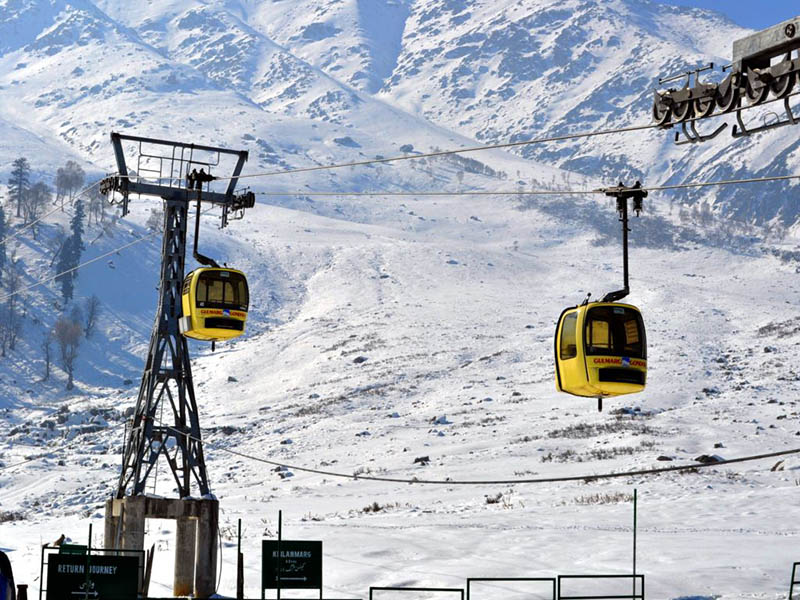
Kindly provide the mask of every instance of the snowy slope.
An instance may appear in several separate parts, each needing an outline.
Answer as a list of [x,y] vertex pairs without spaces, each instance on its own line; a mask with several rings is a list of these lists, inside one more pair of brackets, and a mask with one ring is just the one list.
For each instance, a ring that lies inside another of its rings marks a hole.
[[[262,4],[260,11],[250,11],[249,22],[330,74],[363,89],[365,81],[350,74],[382,55],[397,65],[378,96],[409,111],[486,142],[516,140],[544,135],[647,123],[655,77],[698,64],[726,62],[732,40],[749,34],[720,15],[709,11],[663,5],[649,1],[583,2],[538,2],[388,2],[379,24],[363,13],[364,2],[315,3],[301,2]],[[798,154],[793,127],[734,142],[725,134],[712,143],[696,146],[673,147],[672,134],[657,131],[524,148],[522,154],[589,175],[593,181],[633,181],[676,183],[686,180],[707,180],[795,173]],[[706,202],[720,216],[764,223],[779,219],[796,229],[799,205],[794,198],[795,183],[739,187],[675,193],[671,202]],[[747,113],[746,120],[754,125],[774,118],[773,106]],[[306,32],[323,31],[324,44]],[[401,46],[395,44],[395,31],[404,30]],[[522,170],[523,181],[531,171]]]
[[[564,305],[618,285],[618,247],[593,245],[598,233],[590,226],[560,225],[535,209],[519,212],[498,199],[413,201],[383,206],[375,223],[365,224],[261,205],[233,229],[207,238],[220,256],[230,258],[249,245],[239,262],[251,275],[256,314],[270,304],[269,318],[255,318],[251,335],[212,354],[196,344],[195,372],[213,490],[222,499],[224,532],[242,517],[246,531],[248,594],[257,594],[258,540],[265,529],[275,534],[277,508],[285,510],[285,526],[293,537],[326,540],[326,591],[334,596],[363,597],[369,584],[463,585],[465,576],[513,576],[627,570],[630,563],[630,505],[614,495],[640,490],[640,568],[654,597],[706,596],[780,598],[798,532],[793,526],[797,459],[787,459],[784,471],[768,472],[773,462],[656,478],[545,486],[427,487],[339,480],[292,471],[285,479],[261,464],[223,453],[224,447],[277,461],[343,472],[438,479],[496,479],[601,472],[659,465],[660,454],[685,465],[702,453],[729,457],[796,446],[798,374],[795,360],[797,283],[794,267],[768,257],[687,245],[676,255],[642,248],[634,249],[634,301],[646,310],[652,366],[648,390],[639,396],[607,402],[607,411],[624,406],[640,406],[644,416],[596,414],[593,402],[557,396],[552,386],[552,324]],[[6,465],[47,447],[52,457],[0,473],[4,509],[22,512],[25,520],[2,524],[3,546],[10,548],[27,581],[36,582],[39,539],[65,533],[77,541],[85,539],[88,515],[100,532],[102,502],[114,488],[123,421],[118,413],[135,401],[134,386],[113,395],[83,394],[42,406],[29,402],[6,417],[20,430],[6,437],[2,460]],[[155,581],[167,586],[171,574],[170,526],[154,522],[147,537],[164,549]],[[224,550],[222,591],[232,593],[234,557],[229,540]],[[102,409],[99,431],[79,434],[93,407]],[[48,433],[43,420],[55,420],[60,407],[69,406],[68,420]],[[170,495],[171,485],[162,469],[155,492]],[[375,502],[387,508],[374,515],[361,510]],[[56,484],[39,476],[51,469],[62,479]],[[59,520],[35,516],[43,506]],[[428,467],[413,464],[421,456],[431,457]],[[267,299],[272,292],[284,299],[281,305]],[[607,500],[586,505],[596,493]],[[499,492],[505,500],[488,504]]]
[[[103,171],[113,168],[106,137],[111,130],[244,148],[251,151],[250,169],[363,158],[368,150],[397,153],[400,146],[413,141],[426,147],[467,142],[450,133],[358,93],[289,54],[229,14],[192,8],[141,25],[141,35],[93,7],[56,2],[36,4],[38,20],[35,27],[26,21],[27,12],[10,13],[6,29],[27,31],[0,59],[4,100],[0,117],[38,134],[66,141],[75,153],[96,163]],[[385,125],[379,132],[365,126],[378,121]],[[170,34],[166,43],[156,34],[163,29]],[[76,44],[63,43],[77,38]]]
[[[462,3],[438,0],[416,3],[406,26],[405,42],[395,71],[380,95],[440,123],[485,141],[520,139],[649,123],[653,89],[658,78],[711,62],[720,65],[730,63],[732,41],[750,34],[716,13],[638,0],[515,2],[511,0]],[[733,140],[727,132],[712,142],[696,146],[674,147],[671,133],[657,131],[528,148],[525,154],[569,169],[613,179],[635,176],[649,182],[722,179],[734,176],[796,173],[798,162],[796,133],[789,127],[744,140]],[[684,199],[706,199],[722,206],[725,213],[764,222],[780,215],[787,224],[794,223],[800,214],[799,204],[784,194],[785,188],[772,187],[755,194],[750,190],[727,190],[688,194]],[[772,107],[746,112],[745,121],[756,126],[782,109]],[[701,130],[714,129],[718,123],[700,126]]]
[[[412,144],[407,112],[471,138],[493,142],[648,123],[653,86],[659,76],[699,64],[728,62],[732,40],[749,33],[715,13],[639,0],[604,2],[538,0],[510,1],[389,0],[328,2],[301,0],[290,2],[197,2],[192,0],[152,3],[134,10],[116,0],[81,2],[17,0],[7,4],[3,58],[6,119],[42,135],[55,133],[83,157],[111,166],[100,151],[103,130],[126,128],[183,136],[197,133],[218,143],[241,143],[237,136],[213,122],[220,113],[229,115],[227,122],[253,135],[266,161],[296,164],[318,158],[314,149],[324,140],[353,138],[364,151],[387,153],[386,139]],[[656,131],[523,149],[523,155],[606,181],[637,177],[651,183],[788,173],[797,167],[797,145],[791,127],[736,142],[726,134],[703,146],[673,147],[670,134]],[[770,186],[757,195],[737,189],[685,193],[682,201],[708,201],[737,218],[766,222],[778,217],[789,227],[798,220],[798,205],[784,194],[785,186]],[[276,125],[282,122],[307,141],[302,153]],[[773,118],[773,106],[747,113],[751,123]],[[370,140],[368,124],[378,122],[389,128],[379,140]],[[437,145],[422,135],[416,138],[417,149]],[[53,119],[51,114],[69,108],[70,119]],[[405,113],[389,110],[386,104],[401,108]],[[308,132],[309,118],[317,130]]]

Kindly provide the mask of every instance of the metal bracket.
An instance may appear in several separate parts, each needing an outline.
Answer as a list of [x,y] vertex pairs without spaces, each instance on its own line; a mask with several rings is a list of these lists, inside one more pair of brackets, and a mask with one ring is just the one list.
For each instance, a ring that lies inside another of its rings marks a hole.
[[[212,162],[196,160],[194,153],[199,151],[211,153],[217,156],[222,155],[236,157],[236,163],[225,192],[203,191],[202,196],[204,202],[223,206],[232,202],[236,185],[244,164],[248,157],[248,152],[216,147],[112,133],[111,137],[118,168],[118,173],[114,187],[115,191],[128,191],[129,193],[162,197],[172,197],[176,189],[186,191],[186,202],[195,201],[202,190],[197,184],[208,183],[211,167],[218,164],[218,159]],[[123,142],[132,142],[138,144],[140,148],[145,144],[168,149],[163,156],[155,153],[148,153],[143,156],[159,162],[158,172],[151,170],[156,180],[147,180],[138,173],[132,174],[128,169],[123,148]],[[208,167],[208,172],[202,180],[192,180],[191,185],[184,178],[192,174],[188,171],[195,165]]]
[[232,202],[223,206],[220,225],[220,229],[224,229],[228,224],[230,220],[241,220],[244,216],[245,210],[249,208],[253,208],[255,204],[255,194],[248,190],[233,197]]
[[[127,183],[129,179],[116,176],[107,176],[100,182],[99,189],[100,194],[107,197],[110,195],[109,202],[111,205],[120,204],[122,213],[121,216],[124,217],[129,213],[129,193]],[[115,193],[120,191],[122,198],[119,202],[115,201]]]
[[685,122],[681,123],[683,135],[687,139],[680,141],[680,132],[676,131],[674,141],[675,145],[696,144],[694,143],[704,142],[715,138],[720,134],[728,127],[728,123],[724,123],[718,127],[715,131],[707,135],[703,135],[699,133],[696,127],[695,120],[688,123],[691,132],[687,130],[687,123]]
[[757,128],[749,129],[745,126],[741,116],[741,110],[737,111],[736,116],[738,124],[734,124],[732,131],[732,137],[739,138],[749,136],[761,132],[785,126],[798,124],[799,120],[794,114],[789,103],[789,97],[784,98],[784,106],[787,116],[787,120],[779,120],[773,123],[763,125]]
[[658,79],[658,84],[661,85],[665,83],[687,78],[687,87],[690,83],[690,76],[694,74],[697,77],[702,72],[715,69],[715,66],[713,62],[704,67],[701,67],[681,73]]
[[602,302],[616,302],[626,297],[630,293],[629,280],[628,255],[628,234],[630,230],[628,226],[628,199],[634,199],[634,210],[638,216],[642,209],[642,200],[648,196],[648,192],[642,188],[641,184],[638,180],[633,186],[627,187],[620,183],[617,187],[600,190],[607,196],[617,198],[617,208],[622,226],[623,258],[623,276],[624,288],[607,293],[603,298]]

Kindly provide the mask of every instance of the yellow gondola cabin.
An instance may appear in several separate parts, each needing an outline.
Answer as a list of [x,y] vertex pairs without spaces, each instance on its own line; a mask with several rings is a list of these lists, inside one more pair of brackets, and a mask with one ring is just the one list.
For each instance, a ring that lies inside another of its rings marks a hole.
[[600,398],[640,392],[645,388],[647,369],[646,340],[643,319],[638,309],[631,305],[612,302],[593,302],[566,309],[562,314],[557,325],[555,344],[556,386],[558,390],[578,396]]
[[182,290],[182,304],[183,316],[180,321],[181,333],[187,337],[200,340],[213,341],[232,339],[243,334],[247,317],[249,294],[245,275],[240,271],[232,269],[212,267],[204,267],[192,271],[185,277]]

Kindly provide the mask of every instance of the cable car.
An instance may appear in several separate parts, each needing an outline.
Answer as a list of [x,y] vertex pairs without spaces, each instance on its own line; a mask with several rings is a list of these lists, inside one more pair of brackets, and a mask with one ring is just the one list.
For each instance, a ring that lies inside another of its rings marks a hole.
[[215,267],[201,267],[191,272],[185,277],[182,290],[182,304],[183,316],[180,320],[180,330],[184,336],[198,340],[215,341],[232,339],[244,333],[249,301],[248,285],[244,273],[234,269]]
[[647,371],[646,340],[644,324],[640,311],[635,306],[616,302],[588,302],[579,306],[569,308],[563,311],[557,325],[555,343],[556,385],[557,390],[578,396],[599,398],[641,392],[645,387]]

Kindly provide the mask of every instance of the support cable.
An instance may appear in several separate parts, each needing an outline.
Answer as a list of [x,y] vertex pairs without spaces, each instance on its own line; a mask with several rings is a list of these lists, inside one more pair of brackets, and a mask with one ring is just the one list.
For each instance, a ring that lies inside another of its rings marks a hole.
[[[607,473],[554,477],[487,480],[455,480],[447,478],[440,480],[411,479],[352,474],[318,469],[274,461],[224,447],[209,448],[216,452],[224,452],[242,458],[269,465],[307,473],[351,480],[360,480],[387,483],[418,484],[425,485],[470,486],[559,483],[580,481],[587,482],[632,477],[657,475],[674,472],[695,471],[700,469],[752,462],[792,455],[800,454],[800,448],[745,456],[708,463],[702,463]],[[10,465],[0,466],[0,471],[11,469],[52,455],[56,452],[52,450]],[[160,420],[154,419],[155,423],[195,441],[206,447],[209,442],[178,430]]]
[[[491,150],[498,150],[553,142],[566,141],[655,129],[672,129],[653,123],[609,129],[604,129],[552,136],[541,137],[523,141],[499,143],[408,155],[363,160],[345,163],[338,163],[250,174],[235,176],[238,179],[265,177],[344,168],[422,159]],[[121,178],[154,181],[169,181],[182,180],[182,177],[164,177],[152,179],[135,175],[116,175]],[[783,98],[771,98],[757,105],[747,106],[739,110],[747,110],[799,95],[800,92],[794,92]],[[709,117],[694,117],[684,122],[692,123]],[[216,177],[220,181],[233,179],[235,177]],[[722,113],[711,117],[723,116]]]
[[[460,191],[446,192],[442,191],[398,192],[306,192],[302,191],[292,192],[255,192],[256,195],[273,196],[283,196],[336,197],[344,196],[363,197],[405,197],[424,196],[431,197],[444,196],[493,196],[497,195],[518,196],[588,195],[593,194],[605,195],[609,188],[596,188],[579,190],[530,190]],[[716,181],[690,182],[680,184],[657,186],[641,186],[641,190],[649,192],[668,191],[693,188],[736,185],[782,181],[800,180],[800,174],[780,176],[771,176],[759,178],[748,178]]]
[[[535,190],[525,192],[515,191],[505,191],[491,192],[485,191],[463,192],[358,192],[354,193],[338,192],[318,192],[276,193],[258,192],[263,195],[284,196],[304,195],[309,196],[366,196],[389,197],[398,196],[402,197],[425,196],[453,196],[462,195],[479,196],[512,195],[520,196],[531,195],[564,195],[605,194],[608,188],[589,190],[569,190],[565,191]],[[690,183],[662,186],[644,187],[640,189],[647,191],[665,191],[688,188],[706,187],[793,180],[800,180],[800,175],[788,175],[754,178]],[[0,297],[0,303],[16,295],[70,273],[113,254],[124,250],[161,232],[157,231],[145,235],[140,238],[55,275],[43,278],[10,294]],[[209,209],[202,212],[203,216],[214,209]]]
[[744,178],[740,179],[724,180],[716,182],[699,182],[658,186],[642,186],[645,191],[666,191],[678,189],[708,187],[716,186],[737,185],[755,183],[794,180],[800,179],[800,175],[796,175],[773,176],[758,178]]
[[[672,129],[653,123],[610,129],[606,129],[535,138],[529,140],[476,146],[471,147],[392,157],[371,159],[346,163],[305,167],[244,175],[239,175],[238,179],[261,177],[361,166],[444,156],[490,150],[504,149],[553,142],[566,141],[654,129]],[[800,95],[800,92],[794,92],[783,98],[771,98],[757,105],[747,106],[739,110],[746,110],[778,101],[783,101],[787,98]],[[692,123],[709,117],[696,117],[686,120],[686,123]],[[723,116],[725,114],[721,113],[711,117]],[[219,180],[232,179],[228,177],[223,177]]]
[[[49,216],[61,210],[64,210],[63,205],[56,207],[35,220],[26,224],[0,241],[0,246],[5,244],[40,222]],[[100,184],[102,180],[100,180],[85,188],[76,194],[75,199],[87,193]]]
[[131,242],[88,260],[76,266],[51,276],[40,279],[16,291],[1,297],[0,298],[0,303],[4,302],[14,296],[36,287],[54,280],[57,278],[75,271],[130,247],[152,237],[157,234],[163,232],[159,231],[155,231],[145,235]]
[[[671,472],[679,472],[726,465],[757,461],[789,455],[800,454],[800,448],[728,459],[710,463],[703,463],[608,473],[570,476],[521,479],[479,480],[454,480],[447,478],[443,480],[427,480],[415,478],[410,479],[350,474],[288,464],[270,460],[227,448],[217,447],[210,450],[225,452],[243,458],[270,465],[308,473],[352,480],[361,480],[390,483],[437,485],[456,485],[471,486],[530,484],[555,483],[578,481],[589,482],[593,481],[628,477],[656,475]],[[187,437],[203,445],[208,443],[189,434]],[[162,422],[157,423],[169,429],[175,429]]]
[[[282,170],[242,175],[237,176],[240,179],[273,176],[363,166],[445,156],[482,151],[503,149],[561,141],[565,141],[658,128],[657,124],[646,124],[612,129],[608,129],[536,138],[529,140],[477,146],[409,155],[380,158],[352,162]],[[230,179],[222,176],[221,180]]]
[[29,457],[21,461],[12,464],[0,466],[0,471],[2,471],[10,469],[27,464],[34,461],[52,456],[56,451],[52,449],[51,451]]
[[[160,230],[156,230],[132,241],[86,261],[76,266],[51,276],[40,279],[16,291],[1,297],[0,298],[0,303],[4,302],[12,297],[51,281],[63,275],[71,273],[102,259],[122,251],[154,236],[164,232]],[[202,212],[201,215],[208,214],[212,208]]]
[[[338,163],[242,175],[227,177],[214,177],[219,181],[273,176],[352,167],[437,157],[474,152],[505,149],[553,142],[566,141],[655,129],[669,130],[678,125],[674,123],[668,127],[653,123],[623,127],[541,137],[523,141],[509,142],[476,146],[408,155],[370,159],[345,163]],[[181,181],[184,177],[168,177],[150,178],[137,175],[124,175],[118,174],[114,176],[124,179],[148,181]],[[771,98],[759,104],[741,107],[737,112],[764,106],[779,101],[785,101],[790,98],[800,95],[800,92],[793,92],[781,98]],[[694,117],[681,123],[694,123],[701,120],[724,116],[724,112],[707,117]]]

